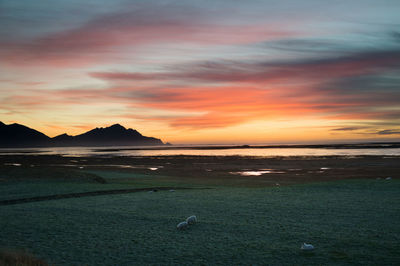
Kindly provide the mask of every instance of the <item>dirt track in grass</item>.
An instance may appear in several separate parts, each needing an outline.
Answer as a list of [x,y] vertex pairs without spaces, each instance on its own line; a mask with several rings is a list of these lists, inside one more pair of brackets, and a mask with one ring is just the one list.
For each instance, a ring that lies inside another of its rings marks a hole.
[[[55,200],[62,199],[73,198],[88,197],[105,195],[118,194],[122,194],[140,192],[146,191],[151,192],[155,192],[164,190],[172,190],[195,189],[200,189],[198,188],[188,188],[178,187],[180,188],[172,187],[152,187],[148,188],[124,189],[112,190],[98,191],[94,191],[78,193],[58,194],[56,195],[42,196],[26,198],[6,200],[0,200],[0,206],[27,203],[41,201]],[[200,188],[203,189],[209,189],[207,188]]]

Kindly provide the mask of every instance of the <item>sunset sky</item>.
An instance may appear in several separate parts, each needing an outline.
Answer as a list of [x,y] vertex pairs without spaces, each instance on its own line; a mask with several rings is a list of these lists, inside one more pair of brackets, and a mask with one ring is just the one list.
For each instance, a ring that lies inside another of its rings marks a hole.
[[376,140],[400,140],[400,1],[396,0],[302,0],[226,1],[211,0],[193,1],[71,0],[67,1],[45,0],[0,0],[0,121],[8,124],[16,122],[36,129],[52,137],[64,133],[75,135],[96,127],[102,127],[117,123],[136,129],[143,134],[174,143],[285,143]]

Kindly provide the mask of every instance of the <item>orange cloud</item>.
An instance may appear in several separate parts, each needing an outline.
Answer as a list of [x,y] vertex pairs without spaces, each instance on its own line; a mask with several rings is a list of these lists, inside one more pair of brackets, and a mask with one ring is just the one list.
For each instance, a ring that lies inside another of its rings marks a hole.
[[164,89],[153,95],[142,97],[137,104],[149,108],[160,110],[169,110],[185,112],[197,112],[202,114],[185,117],[173,117],[169,118],[170,125],[174,127],[201,128],[224,127],[254,120],[273,118],[288,116],[297,116],[313,113],[313,106],[299,103],[280,98],[279,93],[252,87],[242,87],[228,86],[226,87],[186,88],[170,89]]
[[[386,91],[371,91],[367,93],[360,93],[364,86],[379,79],[379,74],[395,69],[399,66],[400,58],[400,52],[396,50],[370,51],[349,54],[345,56],[320,59],[307,59],[290,62],[240,62],[230,61],[198,63],[181,66],[174,66],[174,71],[150,73],[104,72],[94,72],[89,74],[94,77],[108,81],[117,90],[121,90],[118,84],[124,84],[124,90],[130,92],[137,105],[160,110],[176,110],[184,112],[199,112],[203,114],[190,117],[179,117],[168,120],[171,126],[188,127],[209,127],[233,125],[260,119],[269,119],[283,117],[294,117],[308,115],[332,119],[341,117],[347,119],[364,119],[366,113],[370,112],[371,108],[387,104],[396,105],[400,99]],[[128,85],[140,82],[158,84],[151,88]],[[173,87],[175,82],[188,85],[181,87]],[[389,114],[385,113],[382,117],[383,120]]]

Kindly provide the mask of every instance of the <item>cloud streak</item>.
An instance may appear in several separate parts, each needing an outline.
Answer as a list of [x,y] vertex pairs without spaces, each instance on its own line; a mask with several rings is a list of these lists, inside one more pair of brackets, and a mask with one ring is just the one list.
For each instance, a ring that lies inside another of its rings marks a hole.
[[186,66],[177,66],[179,71],[150,73],[108,72],[95,72],[89,73],[90,76],[110,81],[126,80],[131,81],[146,81],[150,80],[155,81],[159,80],[164,81],[185,80],[189,82],[197,81],[200,82],[223,82],[227,83],[238,82],[264,82],[272,83],[281,82],[285,83],[285,80],[292,80],[301,79],[305,80],[327,82],[342,78],[366,75],[377,73],[390,69],[398,69],[400,65],[400,46],[399,49],[384,51],[370,51],[346,56],[318,59],[313,59],[280,63],[278,62],[239,62],[235,61],[227,62],[221,62],[203,63]]
[[380,130],[382,131],[378,131],[377,134],[382,135],[400,135],[400,130]]

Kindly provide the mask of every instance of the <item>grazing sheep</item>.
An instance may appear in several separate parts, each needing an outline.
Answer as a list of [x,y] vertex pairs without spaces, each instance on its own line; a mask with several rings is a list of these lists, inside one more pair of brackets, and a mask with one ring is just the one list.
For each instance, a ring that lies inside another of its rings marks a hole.
[[301,250],[307,251],[311,251],[314,250],[314,246],[310,244],[303,243],[301,246]]
[[389,177],[384,178],[387,180],[391,180],[393,178]]
[[190,225],[195,224],[197,221],[197,217],[194,215],[191,216],[186,219],[186,222]]
[[182,221],[184,222],[180,222],[177,226],[177,229],[180,230],[184,230],[188,228],[188,223],[186,221]]

